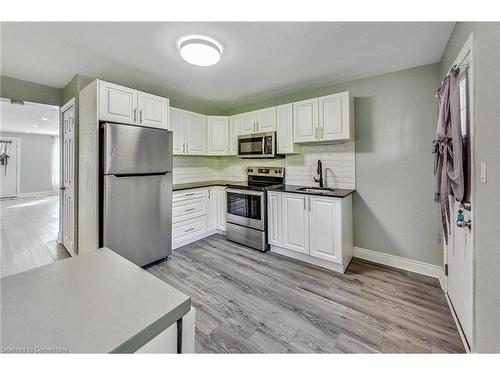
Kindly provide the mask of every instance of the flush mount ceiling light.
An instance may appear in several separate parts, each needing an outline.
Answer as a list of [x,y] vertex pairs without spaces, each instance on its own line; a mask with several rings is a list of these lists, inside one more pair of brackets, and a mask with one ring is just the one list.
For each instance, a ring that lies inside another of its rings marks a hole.
[[178,42],[178,47],[181,57],[186,61],[194,65],[201,66],[209,66],[217,64],[220,60],[222,53],[222,47],[218,42],[211,38],[200,35],[191,35],[181,38]]

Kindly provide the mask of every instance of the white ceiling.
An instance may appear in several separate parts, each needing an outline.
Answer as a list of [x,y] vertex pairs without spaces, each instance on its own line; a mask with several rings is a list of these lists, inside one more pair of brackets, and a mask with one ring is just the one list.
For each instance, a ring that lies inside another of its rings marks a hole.
[[59,135],[59,111],[58,107],[34,103],[27,102],[23,105],[11,104],[10,100],[0,99],[0,130],[6,132],[14,132],[40,134]]
[[[1,44],[1,71],[3,75],[62,88],[77,74],[104,79],[171,97],[214,112],[221,112],[257,101],[260,95],[284,95],[300,90],[308,90],[341,82],[438,62],[454,27],[452,22],[413,22],[347,23],[343,22],[237,23],[204,22],[198,23],[163,22],[155,23],[106,23],[2,23]],[[177,40],[187,34],[203,34],[216,39],[223,45],[224,51],[221,62],[213,67],[200,67],[189,65],[181,59],[176,47]]]

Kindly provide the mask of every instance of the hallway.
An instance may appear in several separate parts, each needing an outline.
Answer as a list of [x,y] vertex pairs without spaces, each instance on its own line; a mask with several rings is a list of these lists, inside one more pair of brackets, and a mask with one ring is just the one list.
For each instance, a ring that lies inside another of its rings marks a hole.
[[1,212],[1,277],[21,272],[48,264],[69,257],[68,253],[63,246],[56,243],[59,221],[59,205],[58,196],[6,199],[0,202]]

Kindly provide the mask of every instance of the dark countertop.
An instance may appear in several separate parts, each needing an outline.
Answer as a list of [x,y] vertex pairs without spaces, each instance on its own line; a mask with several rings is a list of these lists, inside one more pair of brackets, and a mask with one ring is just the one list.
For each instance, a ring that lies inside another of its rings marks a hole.
[[131,353],[137,350],[190,311],[191,301],[189,297],[107,248],[103,248],[28,271],[12,275],[1,279],[2,350],[7,350],[44,348],[72,353],[99,353],[118,352]]
[[272,191],[295,193],[320,196],[332,197],[343,198],[348,196],[356,190],[348,189],[335,189],[332,191],[320,193],[318,192],[309,192],[297,190],[305,186],[291,185],[284,185],[280,187],[270,188],[267,190]]
[[173,185],[173,191],[176,191],[196,188],[200,188],[214,186],[224,186],[241,183],[245,182],[245,181],[223,180],[211,180],[209,181],[204,181],[188,183],[174,184]]

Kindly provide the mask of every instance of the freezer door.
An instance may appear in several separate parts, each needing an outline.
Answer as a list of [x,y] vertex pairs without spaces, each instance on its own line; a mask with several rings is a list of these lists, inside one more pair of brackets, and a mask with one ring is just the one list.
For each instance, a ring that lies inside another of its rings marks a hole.
[[172,171],[172,132],[163,129],[151,128],[129,125],[106,123],[103,126],[103,142],[104,148],[103,163],[105,175],[147,174]]
[[103,244],[129,260],[140,266],[145,265],[170,255],[172,247],[172,173],[161,175],[139,176],[104,176],[103,229]]

